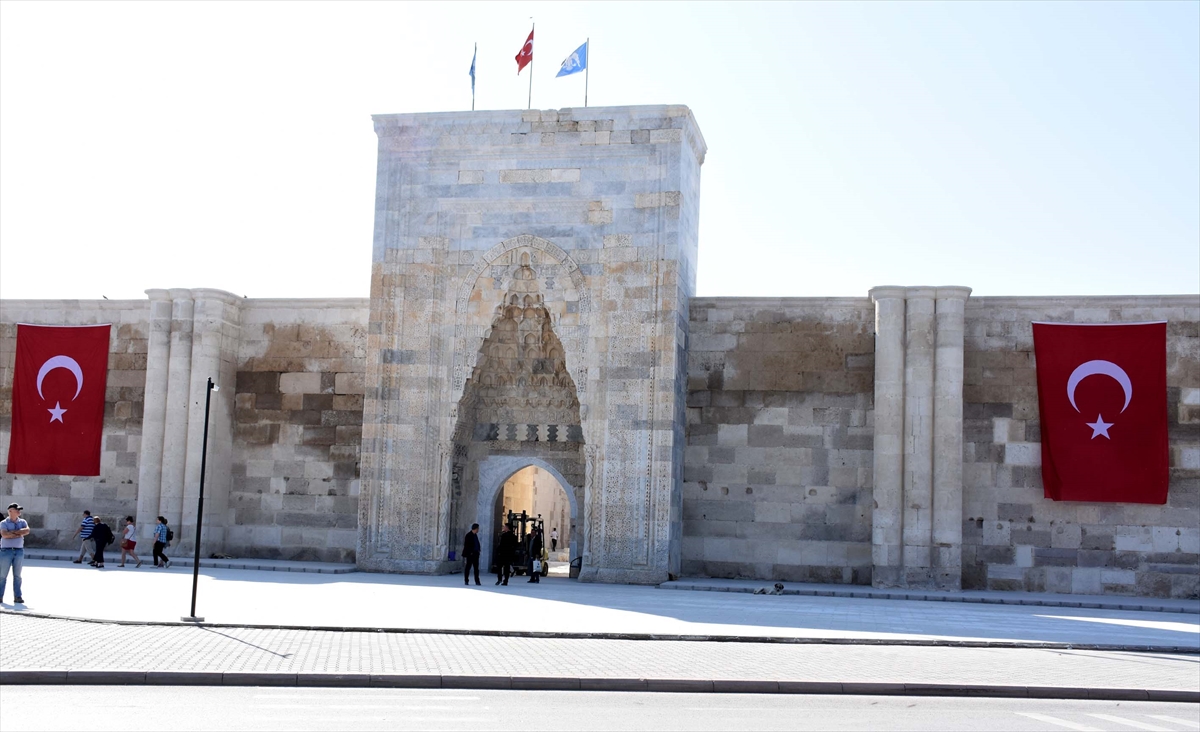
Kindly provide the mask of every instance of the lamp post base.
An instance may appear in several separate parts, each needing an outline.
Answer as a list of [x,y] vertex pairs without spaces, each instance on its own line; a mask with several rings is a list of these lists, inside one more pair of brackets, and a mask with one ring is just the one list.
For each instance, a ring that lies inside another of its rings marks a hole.
[[204,622],[204,616],[182,616],[180,621],[187,622]]

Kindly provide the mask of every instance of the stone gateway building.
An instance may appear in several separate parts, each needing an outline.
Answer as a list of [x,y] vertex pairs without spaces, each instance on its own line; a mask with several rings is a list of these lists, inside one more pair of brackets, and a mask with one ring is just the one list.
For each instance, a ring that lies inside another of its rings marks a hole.
[[[1198,597],[1200,588],[1200,296],[974,298],[967,287],[881,287],[847,298],[696,298],[700,169],[707,149],[692,113],[683,105],[377,116],[378,172],[369,300],[251,300],[213,289],[149,290],[141,301],[0,301],[0,456],[8,453],[16,323],[113,324],[100,477],[4,475],[0,495],[22,502],[35,531],[29,544],[66,547],[84,508],[110,518],[136,513],[144,533],[161,512],[175,527],[181,552],[193,542],[207,378],[218,383],[210,425],[203,550],[239,556],[352,562],[369,571],[441,573],[460,568],[455,551],[472,522],[481,523],[486,563],[501,512],[540,495],[584,581],[656,583],[681,575],[905,586]],[[1031,321],[1115,323],[1166,319],[1171,486],[1167,505],[1052,502],[1042,497],[1038,413]]]

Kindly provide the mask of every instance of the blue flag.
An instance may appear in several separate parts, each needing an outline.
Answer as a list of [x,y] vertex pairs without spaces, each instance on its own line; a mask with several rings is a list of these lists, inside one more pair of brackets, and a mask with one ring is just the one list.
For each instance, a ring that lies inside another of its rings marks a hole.
[[564,60],[556,77],[560,77],[576,73],[587,69],[587,62],[588,42],[585,42]]
[[477,44],[476,44],[469,72],[471,79],[471,86],[473,98],[475,93],[475,75],[477,52]]

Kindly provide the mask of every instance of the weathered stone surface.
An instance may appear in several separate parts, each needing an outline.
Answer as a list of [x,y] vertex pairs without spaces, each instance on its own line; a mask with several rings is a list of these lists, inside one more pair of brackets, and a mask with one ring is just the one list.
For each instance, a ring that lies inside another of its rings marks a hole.
[[[579,524],[584,580],[658,582],[680,571],[683,429],[685,314],[694,289],[699,176],[705,146],[690,112],[684,106],[375,117],[380,159],[363,424],[363,487],[358,564],[366,569],[437,572],[450,567],[449,554],[479,511],[480,463],[495,455],[522,456],[560,466],[571,493],[581,492]],[[627,129],[640,152],[594,144],[597,124]],[[454,171],[483,170],[483,176],[465,176],[452,198],[426,180],[449,165]],[[557,128],[563,120],[593,124],[588,146],[576,132]],[[533,390],[529,407],[515,407],[503,389]],[[554,131],[533,130],[546,114],[554,116]],[[530,148],[521,137],[540,133],[542,147]],[[436,141],[455,139],[452,152]],[[567,389],[562,397],[537,392]],[[514,411],[512,419],[488,413]]]
[[[1183,428],[1188,400],[1195,400],[1200,379],[1200,336],[1195,329],[1200,313],[1195,297],[989,298],[968,300],[965,319],[964,394],[964,518],[981,522],[983,538],[964,535],[964,556],[969,545],[993,544],[1016,548],[1015,563],[993,562],[994,556],[975,554],[975,569],[963,568],[964,587],[1195,597],[1191,584],[1162,571],[1157,556],[1184,556],[1183,565],[1193,572],[1198,565],[1176,548],[1200,542],[1200,469],[1188,467],[1182,456],[1195,445],[1200,434]],[[1031,322],[1135,322],[1167,320],[1167,395],[1171,452],[1171,480],[1167,506],[1057,502],[1042,497],[1037,393]],[[1000,572],[1007,573],[1003,584],[994,579]],[[998,522],[1004,531],[990,530]]]
[[[637,107],[377,117],[380,157],[371,300],[252,300],[209,289],[147,290],[148,301],[5,301],[0,309],[0,454],[8,454],[16,322],[62,324],[112,323],[100,477],[2,475],[0,501],[21,501],[35,530],[29,545],[65,545],[85,507],[111,520],[136,512],[144,537],[160,512],[177,528],[179,550],[188,551],[196,502],[207,378],[217,382],[209,428],[205,548],[244,556],[349,561],[382,571],[444,571],[470,522],[494,526],[503,487],[520,469],[534,465],[565,489],[551,509],[586,580],[653,582],[681,573],[780,580],[1196,597],[1200,592],[1200,313],[1196,297],[971,298],[964,287],[882,287],[861,298],[694,298],[699,170],[705,146],[686,107]],[[1058,503],[1044,499],[1031,321],[1130,322],[1166,319],[1170,488],[1167,505]]]
[[[78,526],[84,509],[90,509],[117,530],[126,515],[138,515],[138,492],[142,483],[138,461],[142,445],[147,368],[145,358],[153,338],[161,358],[162,343],[169,339],[170,303],[165,308],[152,301],[74,301],[5,300],[0,308],[0,460],[7,461],[11,431],[12,384],[16,351],[17,323],[53,325],[87,325],[111,323],[108,372],[99,476],[80,477],[45,475],[16,475],[0,469],[0,497],[5,505],[16,500],[25,507],[24,515],[34,530],[27,540],[27,547],[79,547],[69,539]],[[163,401],[165,386],[160,378],[153,386],[156,400]],[[165,363],[159,360],[157,372],[164,375]],[[160,430],[158,447],[162,449]]]
[[[870,302],[863,298],[815,302],[781,299],[703,298],[692,300],[688,370],[689,406],[683,500],[684,572],[714,576],[826,582],[870,582],[870,472],[872,400],[870,378],[857,382],[845,378],[872,350]],[[831,385],[831,390],[813,393],[803,388],[805,383]]]

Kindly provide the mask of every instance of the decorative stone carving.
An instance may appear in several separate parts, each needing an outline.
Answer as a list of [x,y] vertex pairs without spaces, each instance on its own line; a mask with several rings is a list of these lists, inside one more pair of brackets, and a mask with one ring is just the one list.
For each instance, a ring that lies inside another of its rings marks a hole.
[[[578,491],[577,502],[584,512],[582,580],[657,583],[678,570],[681,517],[671,510],[681,490],[685,365],[680,356],[688,335],[687,302],[694,292],[699,170],[704,141],[685,106],[570,110],[610,129],[642,130],[637,146],[556,146],[554,160],[515,142],[528,123],[524,113],[499,112],[376,117],[380,141],[363,434],[359,565],[370,570],[436,572],[449,570],[445,549],[479,512],[480,463],[494,456],[544,460]],[[432,182],[450,166],[459,170],[525,171],[524,181],[460,186],[450,195]],[[546,171],[563,167],[579,175],[539,184]],[[581,224],[598,199],[607,223]],[[488,119],[488,134],[463,131],[482,114]],[[453,444],[448,476],[438,447],[441,443]],[[448,529],[443,521],[443,494],[450,499]],[[436,140],[454,140],[451,150]]]

